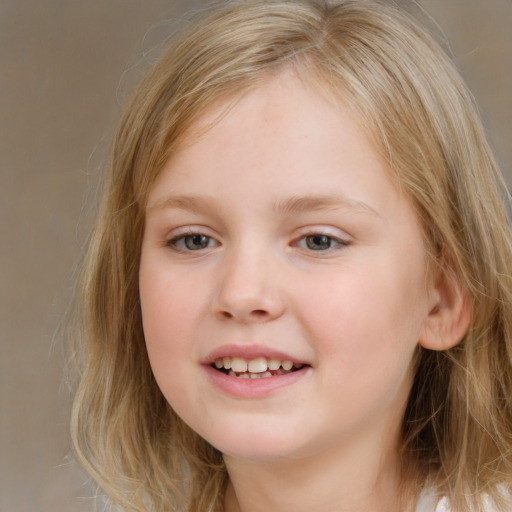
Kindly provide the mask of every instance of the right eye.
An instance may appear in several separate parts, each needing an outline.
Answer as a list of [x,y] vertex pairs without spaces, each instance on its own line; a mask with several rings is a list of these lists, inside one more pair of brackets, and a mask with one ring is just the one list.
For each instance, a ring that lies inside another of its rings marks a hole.
[[177,249],[183,251],[197,251],[216,246],[217,242],[212,238],[206,235],[199,233],[192,233],[190,234],[180,235],[173,238],[167,241],[166,245]]

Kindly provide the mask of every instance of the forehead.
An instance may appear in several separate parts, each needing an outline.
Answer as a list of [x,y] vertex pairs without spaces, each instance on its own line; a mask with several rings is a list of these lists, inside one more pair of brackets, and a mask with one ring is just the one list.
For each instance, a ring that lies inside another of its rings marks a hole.
[[[250,147],[256,148],[259,142],[264,144],[262,151],[279,143],[297,144],[302,141],[317,142],[321,139],[333,143],[342,135],[346,138],[353,134],[352,144],[363,143],[366,150],[371,146],[375,153],[380,153],[371,132],[364,128],[353,107],[342,99],[340,93],[335,93],[331,87],[311,73],[302,73],[294,68],[286,68],[276,73],[264,76],[257,82],[222,95],[197,116],[176,142],[169,161],[177,160],[191,148],[196,151],[210,143],[217,142],[223,157],[239,148]],[[341,119],[347,128],[342,129]],[[226,136],[231,129],[231,136]]]
[[156,197],[168,192],[185,195],[208,192],[217,194],[227,202],[227,195],[234,187],[234,182],[238,182],[237,193],[249,197],[265,187],[265,193],[258,196],[259,202],[263,196],[279,203],[285,196],[332,195],[334,185],[342,195],[349,189],[356,203],[363,194],[368,181],[375,180],[383,183],[379,202],[392,201],[397,192],[389,182],[390,170],[343,102],[330,100],[292,73],[280,73],[256,87],[219,101],[193,123],[180,146],[168,160],[153,189],[150,199],[150,208],[163,199]]
[[[357,106],[354,110],[342,95],[341,89],[331,85],[321,78],[319,74],[312,70],[306,70],[300,65],[295,66],[287,66],[263,74],[249,83],[235,84],[219,95],[194,119],[189,128],[185,131],[183,139],[186,144],[187,138],[196,138],[210,129],[234,110],[244,109],[248,113],[253,113],[260,109],[265,109],[266,119],[269,123],[277,121],[284,110],[288,114],[299,113],[298,105],[306,100],[308,104],[314,104],[319,108],[323,108],[327,102],[330,109],[346,115],[350,112],[351,117],[356,120]],[[251,121],[252,116],[246,118],[247,123]],[[250,112],[251,103],[254,109]]]
[[[284,111],[288,116],[297,113],[296,120],[300,115],[297,109],[306,101],[307,105],[316,104],[319,111],[327,106],[328,114],[341,113],[344,117],[349,117],[359,130],[363,131],[370,145],[381,156],[383,161],[390,162],[388,152],[378,129],[379,123],[372,115],[364,115],[364,98],[352,93],[343,80],[326,77],[326,70],[311,63],[298,62],[288,63],[259,74],[247,81],[226,83],[222,91],[202,91],[184,111],[165,127],[161,126],[162,142],[153,152],[155,164],[141,170],[139,202],[143,209],[148,203],[148,196],[158,181],[163,170],[168,167],[170,161],[175,161],[183,156],[192,147],[198,148],[203,138],[212,139],[212,130],[215,134],[221,133],[217,126],[229,124],[223,121],[227,118],[233,122],[234,114],[243,112],[243,133],[250,134],[252,128],[250,124],[255,118],[259,108],[266,107],[266,133],[271,134],[273,130],[279,134],[278,124]],[[260,98],[260,107],[250,111],[247,99],[251,98],[253,105],[256,95]],[[390,168],[390,176],[397,185],[400,181],[394,169]],[[223,151],[227,146],[234,148],[239,142],[234,140],[224,146]],[[332,129],[330,136],[334,135],[337,131]]]

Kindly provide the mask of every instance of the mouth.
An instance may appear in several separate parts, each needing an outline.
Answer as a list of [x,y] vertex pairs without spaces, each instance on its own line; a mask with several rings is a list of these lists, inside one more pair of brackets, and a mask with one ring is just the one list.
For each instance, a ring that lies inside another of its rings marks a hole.
[[282,360],[275,358],[257,357],[250,360],[238,357],[222,357],[216,359],[210,366],[214,369],[224,374],[235,378],[244,379],[265,379],[288,374],[301,370],[309,365],[289,360]]

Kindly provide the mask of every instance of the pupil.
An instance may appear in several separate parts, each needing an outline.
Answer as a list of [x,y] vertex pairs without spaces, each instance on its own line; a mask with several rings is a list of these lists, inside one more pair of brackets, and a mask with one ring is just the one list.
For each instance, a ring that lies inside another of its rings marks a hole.
[[323,235],[314,235],[307,237],[306,241],[308,248],[313,250],[326,249],[330,248],[330,237]]
[[204,235],[196,234],[198,235],[192,235],[188,237],[185,239],[185,243],[188,249],[193,250],[201,249],[207,247],[208,245],[208,237]]

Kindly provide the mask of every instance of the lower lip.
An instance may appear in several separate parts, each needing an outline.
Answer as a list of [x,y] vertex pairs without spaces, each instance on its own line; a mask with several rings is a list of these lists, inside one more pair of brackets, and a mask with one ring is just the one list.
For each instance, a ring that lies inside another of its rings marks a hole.
[[293,385],[299,381],[309,373],[310,367],[305,367],[301,369],[287,374],[264,378],[254,379],[250,379],[230,376],[210,366],[204,366],[212,383],[223,392],[238,398],[261,398],[272,394],[278,390]]

